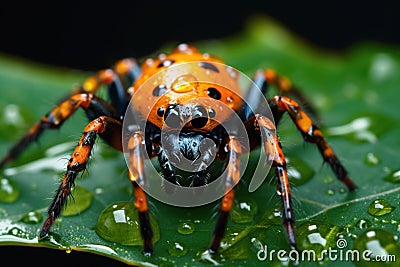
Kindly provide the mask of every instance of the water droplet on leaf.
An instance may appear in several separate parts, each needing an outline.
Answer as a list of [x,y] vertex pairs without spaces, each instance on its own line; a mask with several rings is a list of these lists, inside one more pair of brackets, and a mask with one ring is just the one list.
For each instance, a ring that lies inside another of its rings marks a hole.
[[365,163],[366,164],[370,166],[374,166],[379,164],[380,162],[380,157],[375,154],[371,152],[369,153],[367,153],[367,154],[364,161]]
[[389,175],[387,175],[386,177],[382,178],[386,181],[394,183],[400,183],[400,170],[397,170],[390,172]]
[[231,220],[237,223],[245,223],[252,222],[254,217],[257,213],[258,212],[258,208],[257,204],[255,200],[251,198],[244,198],[240,199],[235,199],[233,207],[231,213]]
[[368,267],[369,266],[377,266],[375,259],[379,256],[381,260],[386,259],[384,266],[398,266],[398,263],[393,261],[389,261],[389,255],[391,255],[397,259],[400,257],[400,246],[396,236],[389,232],[385,230],[381,229],[369,229],[364,232],[357,237],[354,241],[353,247],[360,252],[360,254],[367,252],[367,258],[371,261],[367,261],[362,257],[360,255],[360,261],[353,262],[358,266]]
[[[109,206],[103,210],[98,219],[95,229],[96,233],[101,237],[109,241],[125,245],[143,245],[143,241],[141,235],[139,223],[138,212],[133,202],[118,202]],[[154,235],[153,242],[157,242],[160,237],[158,225],[153,215],[149,213],[151,227]]]
[[189,221],[185,222],[183,222],[178,225],[177,231],[181,234],[186,234],[184,235],[190,234],[194,232],[195,228],[193,223]]
[[169,246],[168,251],[171,256],[175,256],[178,257],[183,256],[188,252],[188,248],[177,242],[175,242]]
[[73,194],[73,201],[70,201],[66,206],[62,213],[62,216],[72,216],[81,213],[90,207],[91,204],[93,199],[93,195],[90,191],[85,188],[81,186],[77,185],[71,191],[72,196]]
[[16,183],[6,178],[0,178],[0,202],[9,203],[13,202],[19,198],[20,192],[19,188]]
[[42,221],[43,220],[43,216],[38,212],[36,211],[32,211],[23,215],[19,221],[28,224],[36,224]]
[[315,172],[314,171],[307,163],[300,159],[295,157],[286,160],[289,162],[287,170],[290,182],[296,185],[297,186],[304,184],[308,181],[313,177]]
[[309,221],[302,224],[297,228],[297,232],[298,248],[301,250],[313,250],[319,256],[323,250],[336,245],[337,235],[341,229],[337,226],[321,221]]
[[383,199],[377,199],[370,203],[369,207],[368,208],[368,213],[374,216],[382,216],[391,213],[394,209],[396,207],[391,206],[389,202]]

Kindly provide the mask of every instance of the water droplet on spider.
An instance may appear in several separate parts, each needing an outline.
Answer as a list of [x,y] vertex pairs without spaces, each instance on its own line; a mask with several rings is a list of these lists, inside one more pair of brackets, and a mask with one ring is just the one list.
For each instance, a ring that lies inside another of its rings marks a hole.
[[172,83],[171,88],[174,92],[179,93],[184,93],[196,90],[199,85],[197,78],[194,75],[190,74],[185,74],[180,76]]
[[0,178],[0,202],[9,203],[16,201],[20,195],[20,190],[16,183],[13,181],[6,178]]
[[295,157],[291,157],[286,159],[288,164],[287,170],[290,182],[296,185],[297,186],[304,184],[308,181],[313,177],[315,172],[307,163],[300,159]]
[[383,178],[384,180],[392,183],[400,183],[400,169],[398,170],[397,170],[390,172],[387,176]]
[[236,79],[238,77],[238,73],[236,69],[232,68],[231,66],[227,66],[226,69],[227,73],[229,74],[231,78]]
[[168,251],[171,256],[173,256],[178,257],[183,256],[188,252],[188,248],[177,242],[173,242],[168,248]]
[[391,213],[394,209],[396,207],[394,207],[387,201],[383,199],[377,199],[370,203],[370,204],[368,208],[368,213],[376,217],[385,215]]
[[89,208],[93,200],[93,193],[81,186],[77,185],[70,191],[73,196],[74,201],[69,202],[63,211],[61,216],[71,216],[76,215],[81,213]]
[[[96,233],[101,237],[109,241],[125,245],[142,245],[143,243],[141,235],[138,214],[133,202],[122,201],[113,204],[105,208],[99,216],[95,229]],[[152,214],[149,214],[151,227],[154,233],[153,242],[157,242],[160,237],[158,223],[157,225],[156,220]]]
[[23,215],[19,221],[28,224],[35,224],[40,223],[43,219],[43,217],[39,212],[35,211],[31,211]]
[[377,155],[371,152],[369,153],[367,153],[367,154],[364,161],[366,165],[373,166],[378,165],[380,162],[380,157]]
[[[370,252],[366,255],[368,261],[365,260],[365,257],[360,257],[360,261],[355,261],[356,266],[359,267],[377,266],[375,260],[378,256],[382,259],[388,259],[389,256],[396,259],[400,258],[400,245],[398,241],[396,236],[386,230],[382,229],[369,229],[364,232],[357,237],[354,241],[353,248],[361,253],[366,251]],[[395,261],[386,261],[384,265],[387,266],[399,266]]]
[[195,228],[193,223],[189,221],[185,221],[187,222],[181,222],[178,226],[177,230],[180,234],[184,234],[185,235],[190,234],[194,232]]

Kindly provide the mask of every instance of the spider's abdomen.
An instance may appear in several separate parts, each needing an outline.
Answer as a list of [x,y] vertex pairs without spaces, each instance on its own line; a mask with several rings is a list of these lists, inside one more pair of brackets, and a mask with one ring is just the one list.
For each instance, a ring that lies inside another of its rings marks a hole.
[[[233,112],[239,110],[242,104],[241,91],[238,81],[239,76],[236,70],[226,65],[220,60],[207,54],[201,54],[195,47],[185,44],[181,44],[169,55],[162,54],[156,59],[150,58],[144,61],[142,68],[143,72],[133,86],[133,98],[134,108],[149,121],[160,128],[166,127],[177,129],[177,128],[196,129],[202,132],[208,132],[229,118]],[[176,115],[179,117],[175,124],[166,122],[166,111],[176,106]],[[205,117],[205,122],[198,120],[194,123],[189,123],[197,117]]]

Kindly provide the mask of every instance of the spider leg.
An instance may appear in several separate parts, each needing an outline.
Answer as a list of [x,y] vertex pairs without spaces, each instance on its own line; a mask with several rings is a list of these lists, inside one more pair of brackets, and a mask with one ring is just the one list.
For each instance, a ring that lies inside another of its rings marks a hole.
[[[32,143],[38,140],[45,129],[58,129],[80,106],[84,109],[89,120],[93,120],[102,115],[117,118],[121,118],[125,112],[130,99],[127,94],[124,88],[120,77],[127,77],[129,84],[135,81],[140,74],[140,68],[134,59],[129,58],[118,61],[114,67],[115,71],[111,69],[100,70],[95,74],[87,78],[80,87],[74,89],[65,97],[59,103],[59,104],[44,116],[33,126],[27,132],[7,153],[0,162],[0,169],[10,162],[15,159]],[[101,85],[107,85],[109,96],[111,101],[111,105],[107,104],[104,100],[94,96]]]
[[97,114],[99,113],[111,116],[114,110],[105,103],[105,102],[91,94],[84,93],[82,94],[76,94],[71,96],[62,102],[48,113],[38,122],[12,147],[0,162],[0,169],[7,163],[15,159],[32,143],[37,140],[46,129],[59,129],[67,119],[76,112],[78,108],[82,108],[88,112]]
[[[176,172],[174,167],[169,160],[169,159],[163,147],[159,145],[156,149],[156,155],[157,153],[159,163],[162,170],[163,176],[164,179],[162,181],[166,180],[173,184],[177,184],[177,179]],[[174,192],[174,187],[170,186],[170,184],[165,182],[163,182],[163,188],[165,192],[170,194]]]
[[62,181],[48,210],[48,216],[41,229],[39,236],[41,238],[45,238],[48,234],[50,228],[54,222],[60,215],[65,204],[71,192],[71,190],[74,185],[75,179],[79,173],[85,170],[94,144],[97,136],[98,135],[109,133],[121,133],[122,129],[122,125],[120,121],[106,116],[102,116],[92,121],[86,126],[80,139],[71,157],[68,162],[66,172],[63,177]]
[[[266,153],[272,160],[272,165],[275,170],[275,174],[277,178],[277,191],[280,197],[282,204],[282,218],[287,238],[292,249],[296,249],[296,239],[294,229],[295,220],[292,205],[291,194],[286,164],[286,160],[279,140],[275,132],[275,126],[271,120],[264,116],[257,114],[249,119],[255,123],[251,123],[263,138],[264,142],[263,147]],[[249,122],[245,125],[251,125]]]
[[118,113],[119,117],[124,115],[130,99],[126,90],[123,83],[122,78],[126,77],[127,79],[125,86],[130,86],[137,78],[140,74],[140,69],[135,59],[130,58],[126,58],[117,62],[114,67],[114,69],[105,69],[98,71],[93,75],[88,77],[83,83],[81,87],[76,89],[72,91],[72,94],[79,93],[90,93],[94,94],[97,92],[101,85],[107,85],[108,89],[108,94],[110,99],[111,105],[115,108]]
[[129,176],[131,181],[133,185],[135,200],[135,205],[138,211],[141,233],[143,239],[144,245],[144,251],[143,251],[145,255],[151,255],[153,251],[153,247],[152,242],[153,232],[150,224],[149,211],[146,195],[143,189],[145,182],[144,162],[145,144],[144,133],[140,131],[137,131],[133,133],[128,142],[129,164]]
[[242,154],[242,150],[241,145],[237,137],[233,136],[229,136],[228,147],[228,163],[226,168],[227,174],[225,181],[225,186],[226,190],[221,202],[220,208],[218,216],[213,232],[211,243],[209,248],[209,252],[215,254],[218,250],[220,246],[221,239],[223,238],[226,228],[230,211],[232,207],[234,199],[235,187],[240,179],[240,160],[239,156]]
[[[312,104],[296,85],[294,85],[289,79],[284,76],[279,74],[275,71],[271,69],[266,69],[264,70],[258,70],[255,74],[253,78],[254,83],[248,91],[247,95],[245,99],[247,103],[243,112],[242,117],[245,121],[253,115],[260,111],[256,111],[250,109],[259,107],[262,111],[262,106],[260,105],[264,100],[262,99],[257,91],[260,91],[264,95],[269,91],[269,85],[273,85],[274,87],[278,89],[279,95],[288,96],[292,96],[298,100],[304,107],[305,110],[315,118],[317,122],[321,121],[315,108]],[[275,123],[278,124],[280,117],[275,117]]]
[[296,126],[303,136],[304,140],[316,144],[324,160],[324,161],[328,163],[338,179],[344,183],[348,188],[348,189],[352,191],[356,189],[356,186],[353,181],[349,178],[348,173],[331,148],[325,139],[322,133],[318,128],[312,121],[308,115],[301,109],[298,103],[291,99],[287,97],[281,96],[275,96],[270,100],[272,104],[271,108],[274,114],[278,114],[280,117],[283,113],[287,112]]

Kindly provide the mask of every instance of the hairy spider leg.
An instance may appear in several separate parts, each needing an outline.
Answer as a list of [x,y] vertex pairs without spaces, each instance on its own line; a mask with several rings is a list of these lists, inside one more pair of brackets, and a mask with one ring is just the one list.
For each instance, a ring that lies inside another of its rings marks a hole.
[[242,153],[242,148],[240,143],[236,136],[230,135],[227,143],[228,149],[228,161],[226,169],[227,173],[225,180],[225,186],[226,190],[224,195],[222,199],[217,220],[213,231],[211,243],[209,248],[209,252],[213,254],[217,253],[220,246],[220,243],[224,235],[226,228],[229,216],[233,203],[234,199],[235,187],[240,179],[240,156]]
[[[80,88],[74,89],[65,97],[61,100],[57,106],[44,116],[35,124],[28,131],[21,139],[12,146],[0,162],[0,168],[3,168],[6,164],[19,157],[22,152],[32,143],[38,140],[45,129],[59,129],[65,121],[80,107],[84,109],[89,120],[93,120],[101,115],[112,117],[119,119],[125,111],[129,98],[126,94],[119,77],[113,70],[107,69],[99,71],[94,75],[87,78]],[[133,80],[136,76],[136,71],[131,70],[136,68],[133,60],[120,62],[117,66],[119,73],[128,75]],[[107,85],[109,89],[109,93],[111,101],[111,105],[98,97],[95,97],[95,94],[101,85]],[[128,66],[122,68],[123,63]]]
[[[93,75],[88,77],[83,83],[81,87],[72,92],[83,92],[96,94],[101,85],[107,85],[108,89],[108,95],[110,99],[111,106],[115,108],[120,119],[124,115],[130,100],[128,93],[125,88],[126,86],[130,86],[137,78],[140,74],[140,70],[138,70],[139,67],[135,60],[131,58],[127,58],[119,61],[115,64],[114,69],[104,69],[97,72]],[[123,80],[126,80],[124,84]]]
[[[176,171],[174,167],[169,160],[169,159],[164,149],[161,145],[157,145],[156,149],[156,153],[158,158],[158,161],[162,170],[163,178],[162,180],[163,186],[162,186],[166,193],[171,194],[175,191],[175,187],[169,183],[176,184],[178,183],[178,178],[176,174]],[[164,181],[169,181],[167,182]]]
[[276,134],[274,123],[268,118],[259,114],[257,114],[248,121],[253,121],[253,123],[246,123],[246,125],[255,125],[254,130],[258,131],[260,136],[263,136],[264,143],[262,144],[266,154],[272,161],[272,166],[275,170],[275,175],[277,179],[277,191],[282,203],[282,219],[288,241],[292,249],[296,249],[296,241],[294,229],[295,218],[292,203],[289,181],[287,172],[286,161],[281,144]]
[[357,187],[348,175],[348,173],[332,149],[325,139],[319,128],[314,124],[309,116],[302,110],[297,102],[287,97],[281,96],[275,96],[270,100],[273,113],[281,117],[283,113],[287,112],[296,126],[303,136],[305,141],[316,144],[325,162],[327,162],[330,166],[337,178],[345,184],[350,191],[354,191]]
[[45,238],[48,234],[50,228],[54,223],[55,219],[59,217],[75,183],[75,179],[79,173],[85,170],[93,148],[97,135],[106,134],[110,132],[112,133],[121,132],[122,128],[121,122],[115,119],[106,116],[102,116],[92,121],[86,126],[80,139],[71,157],[68,162],[66,171],[59,187],[51,204],[48,209],[48,216],[43,224],[43,225],[39,234],[39,238]]
[[144,244],[144,248],[143,253],[146,255],[151,255],[153,251],[153,247],[152,243],[153,233],[150,222],[149,211],[146,194],[143,188],[145,184],[144,158],[145,148],[144,133],[141,131],[135,131],[131,136],[128,142],[129,166],[129,176],[131,181],[133,185],[135,201],[135,206],[138,211],[141,233],[143,240]]
[[319,123],[322,122],[315,108],[311,102],[307,98],[301,90],[295,85],[286,77],[282,75],[277,73],[274,69],[266,69],[261,72],[265,80],[265,84],[271,84],[275,86],[279,91],[279,95],[296,98],[301,104],[305,111],[309,114]]
[[[289,79],[284,76],[279,74],[275,71],[271,69],[265,69],[256,71],[253,78],[253,83],[248,92],[245,98],[246,102],[241,116],[244,121],[248,120],[253,114],[264,111],[264,107],[260,105],[266,101],[260,97],[259,90],[265,96],[269,90],[269,86],[272,85],[277,89],[279,95],[288,96],[294,96],[302,105],[307,112],[319,123],[322,122],[315,108],[312,104],[296,85],[294,85]],[[278,124],[280,117],[275,118],[275,123]]]
[[107,109],[107,105],[105,102],[91,94],[84,93],[82,94],[76,94],[71,96],[62,102],[48,113],[38,122],[12,147],[0,162],[0,169],[7,163],[15,159],[33,142],[38,140],[38,139],[45,129],[59,129],[65,121],[81,107],[89,112],[103,110],[107,114],[111,115],[113,113],[111,108]]

